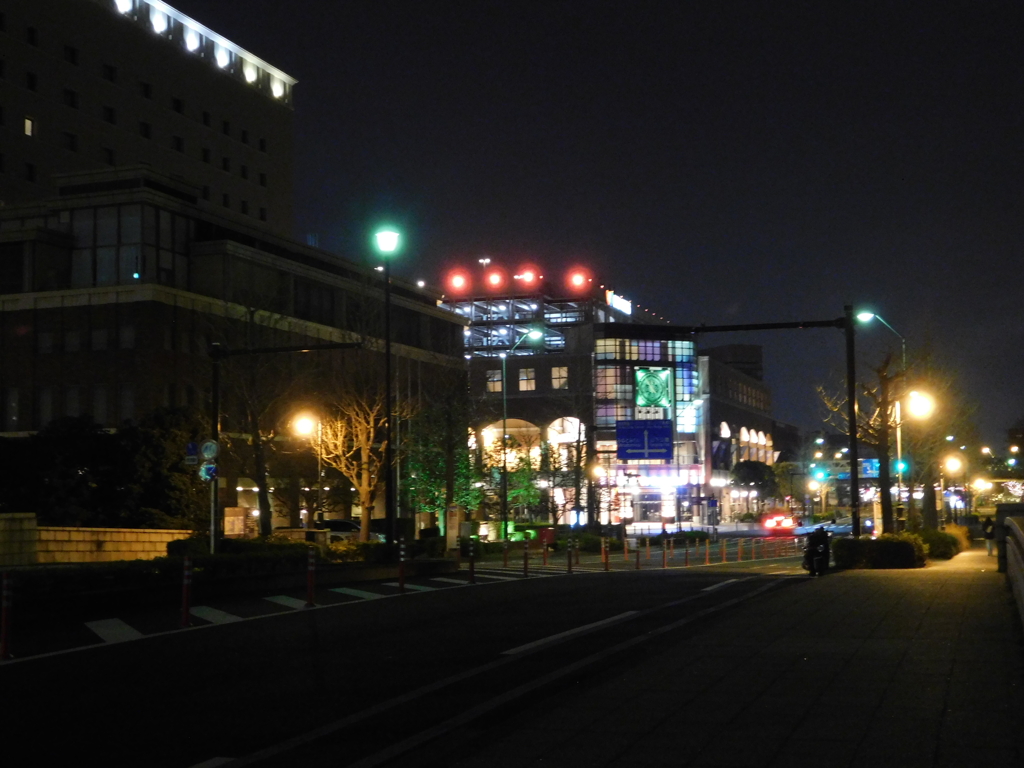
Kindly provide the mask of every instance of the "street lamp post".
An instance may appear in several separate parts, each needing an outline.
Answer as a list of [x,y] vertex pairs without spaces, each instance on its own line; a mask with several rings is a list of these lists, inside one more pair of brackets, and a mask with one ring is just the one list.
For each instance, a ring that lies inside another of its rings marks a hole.
[[396,253],[400,246],[401,236],[397,230],[389,227],[383,227],[374,233],[374,245],[378,253],[383,257],[384,265],[385,361],[385,450],[384,459],[385,481],[385,522],[387,543],[394,543],[396,539],[396,489],[394,485],[394,475],[392,443],[392,414],[391,327],[390,257]]
[[544,332],[534,329],[529,331],[517,340],[508,353],[500,353],[502,364],[502,385],[503,409],[501,446],[502,456],[501,499],[501,509],[502,539],[507,539],[508,505],[507,444],[506,446],[507,431],[507,356],[514,353],[517,348],[525,339],[540,339]]
[[[317,480],[316,513],[318,522],[323,522],[322,479],[322,421],[318,416],[315,420],[308,416],[301,416],[294,421],[294,431],[303,436],[312,436],[314,428],[316,432]],[[309,513],[307,517],[306,526],[308,530],[313,530],[313,514]]]

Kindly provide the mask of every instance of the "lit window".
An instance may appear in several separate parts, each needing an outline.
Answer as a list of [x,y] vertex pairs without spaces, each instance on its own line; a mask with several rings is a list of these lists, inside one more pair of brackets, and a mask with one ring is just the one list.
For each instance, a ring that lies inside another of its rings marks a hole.
[[519,370],[519,391],[534,391],[536,388],[536,378],[535,373],[536,369],[532,368],[523,368]]
[[194,51],[200,46],[200,37],[197,31],[190,28],[185,35],[185,42],[186,48],[190,51]]
[[24,134],[27,136],[35,136],[35,123],[34,118],[26,117],[24,121]]
[[493,369],[486,371],[487,379],[486,387],[488,392],[502,392],[502,371],[499,369]]
[[558,390],[563,389],[567,389],[568,385],[568,366],[553,366],[552,369],[551,376],[552,388]]
[[218,66],[223,69],[227,67],[230,61],[230,55],[228,50],[218,45],[215,51],[215,59]]

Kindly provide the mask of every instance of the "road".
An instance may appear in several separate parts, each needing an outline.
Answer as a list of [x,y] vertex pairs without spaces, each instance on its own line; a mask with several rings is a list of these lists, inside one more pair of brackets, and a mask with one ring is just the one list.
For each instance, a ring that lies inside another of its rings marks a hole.
[[[477,570],[477,584],[469,585],[466,569],[448,578],[412,581],[403,595],[392,582],[365,584],[349,593],[331,592],[317,597],[332,604],[308,610],[276,601],[273,613],[254,613],[260,598],[216,608],[232,618],[185,630],[147,633],[137,617],[90,620],[91,644],[5,663],[0,669],[0,687],[6,701],[24,703],[4,710],[7,754],[32,754],[24,764],[78,764],[86,754],[106,766],[325,765],[385,765],[465,724],[501,712],[528,712],[531,703],[569,689],[582,678],[626,667],[661,637],[677,638],[748,600],[795,582],[802,573],[795,558],[692,567],[604,572],[599,562],[584,560],[571,576],[562,568],[534,566],[525,580],[518,569],[489,563]],[[53,623],[49,632],[36,631],[37,640],[60,635]],[[96,638],[96,626],[109,632],[105,642]],[[273,597],[303,598],[297,593]]]

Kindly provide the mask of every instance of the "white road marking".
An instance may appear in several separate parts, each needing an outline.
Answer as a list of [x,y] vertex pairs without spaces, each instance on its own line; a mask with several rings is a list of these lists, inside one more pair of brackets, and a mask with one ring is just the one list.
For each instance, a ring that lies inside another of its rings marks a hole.
[[637,613],[637,611],[629,611],[610,618],[582,626],[554,635],[505,651],[502,655],[513,655],[552,642],[598,627],[616,622]]
[[228,764],[234,761],[234,758],[214,757],[195,765],[190,768],[217,768]]
[[106,643],[122,642],[142,638],[143,634],[118,618],[86,622],[86,626],[101,638]]
[[294,609],[301,609],[306,607],[306,603],[304,600],[282,595],[277,595],[264,598],[265,600]]
[[[414,584],[405,584],[405,588],[408,589],[418,591],[436,591],[437,588],[427,586]],[[390,582],[388,583],[383,583],[383,586],[386,586],[400,588],[400,584],[396,582]]]
[[497,580],[504,581],[518,581],[522,577],[514,577],[506,576],[494,575],[487,573],[479,573],[479,572],[475,574],[477,577]]
[[221,624],[242,621],[241,617],[207,606],[195,606],[190,608],[190,613],[195,616],[215,624]]
[[431,579],[431,581],[454,584],[461,585],[468,585],[468,581],[461,579],[456,579],[444,577],[436,577]]
[[383,595],[368,591],[351,588],[332,588],[330,591],[337,593],[368,600],[377,599],[385,596]]
[[702,589],[701,591],[711,591],[717,589],[734,582],[738,581],[738,579],[729,579],[712,585]]

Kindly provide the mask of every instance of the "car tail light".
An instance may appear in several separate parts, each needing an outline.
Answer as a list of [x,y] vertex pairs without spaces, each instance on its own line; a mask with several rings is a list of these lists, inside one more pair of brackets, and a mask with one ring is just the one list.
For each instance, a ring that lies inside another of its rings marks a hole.
[[777,523],[776,519],[772,518],[765,520],[765,527],[767,528],[771,528],[776,527]]
[[794,522],[793,518],[784,518],[781,522],[782,527],[786,527],[789,528],[794,527]]

